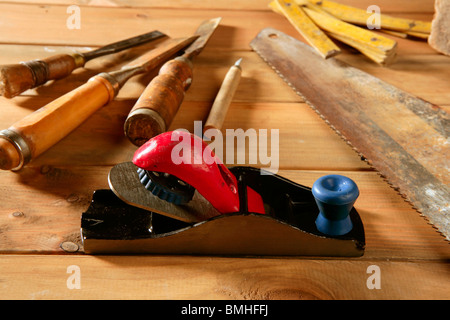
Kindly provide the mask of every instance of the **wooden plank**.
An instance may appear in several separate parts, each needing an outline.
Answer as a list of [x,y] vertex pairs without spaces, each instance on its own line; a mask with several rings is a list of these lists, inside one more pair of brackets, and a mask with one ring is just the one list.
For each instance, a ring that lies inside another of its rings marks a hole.
[[[110,167],[81,166],[73,167],[42,166],[26,168],[20,173],[0,172],[0,192],[2,199],[0,206],[0,253],[63,253],[60,244],[67,241],[77,244],[82,252],[82,244],[80,238],[80,216],[88,207],[94,190],[108,188],[107,177]],[[448,243],[435,230],[374,172],[280,170],[279,174],[300,184],[311,187],[314,181],[322,175],[333,173],[342,174],[351,178],[358,184],[361,194],[355,205],[362,218],[366,232],[366,251],[363,259],[414,259],[445,260],[450,258]]]
[[[302,101],[300,97],[293,92],[261,59],[257,54],[247,51],[218,52],[207,48],[194,61],[194,78],[193,83],[187,93],[184,101],[213,101],[228,69],[238,59],[242,57],[243,75],[233,101]],[[36,89],[26,91],[21,96],[36,96],[52,98],[56,98],[82,85],[91,77],[99,73],[117,70],[123,65],[131,61],[143,50],[137,48],[126,53],[107,56],[89,61],[84,68],[76,70],[73,74],[66,78],[50,82]],[[85,51],[89,48],[57,46],[0,45],[1,55],[0,64],[9,64],[41,58],[45,58],[49,56],[74,50]],[[121,90],[117,99],[138,99],[145,87],[158,71],[158,67],[149,75],[133,77]],[[258,90],[258,95],[248,95],[248,91]],[[0,101],[8,102],[0,96]],[[19,101],[14,99],[10,102]],[[151,49],[151,45],[146,48]]]
[[[242,10],[268,10],[267,5],[268,1],[264,0],[250,0],[242,1],[238,0],[216,1],[210,1],[172,0],[162,2],[158,0],[77,0],[48,0],[42,1],[38,1],[44,4],[59,5],[71,5],[105,7],[130,7],[153,8],[170,8],[175,9],[179,8],[192,9],[205,9]],[[401,13],[410,12],[417,12],[421,13],[428,12],[434,12],[433,0],[421,0],[401,1],[379,0],[375,1],[369,0],[339,0],[338,2],[344,4],[360,8],[365,9],[374,4],[380,7],[383,12]],[[31,0],[15,0],[3,2],[26,3],[36,4],[37,1]]]
[[[134,8],[83,7],[81,13],[82,18],[81,29],[68,29],[65,22],[69,16],[66,12],[67,7],[56,5],[45,6],[2,3],[0,7],[0,17],[5,29],[0,38],[0,42],[6,43],[45,44],[100,45],[126,38],[132,35],[147,32],[151,29],[158,29],[173,37],[180,37],[192,34],[203,20],[222,15],[221,27],[215,33],[208,46],[226,49],[233,47],[248,49],[248,39],[255,35],[254,28],[260,29],[264,27],[268,17],[270,20],[275,14],[268,11],[264,12],[250,12],[254,19],[248,19],[248,12],[223,11],[215,10],[178,10]],[[111,32],[111,21],[122,26]],[[284,21],[279,19],[276,25],[283,25]],[[34,21],[33,26],[28,22]],[[14,33],[7,35],[10,31]],[[30,36],[31,32],[35,36]]]
[[[420,261],[412,262],[403,261],[353,260],[263,259],[192,257],[132,256],[127,257],[105,256],[36,256],[2,255],[0,262],[0,299],[51,300],[79,299],[84,300],[115,299],[126,300],[130,299],[193,300],[236,300],[351,300],[356,299],[435,300],[448,298],[448,281],[450,274],[447,264]],[[371,266],[378,268],[380,289],[370,289],[366,283],[372,283],[371,276],[373,272]],[[172,310],[173,314],[179,314],[182,310]]]
[[[180,37],[190,35],[203,20],[219,16],[223,18],[221,25],[208,43],[208,47],[223,50],[249,50],[248,44],[258,32],[269,25],[296,38],[299,34],[289,23],[285,18],[271,11],[233,11],[197,9],[191,10],[180,10],[137,8],[83,7],[81,11],[81,29],[68,29],[66,21],[69,16],[66,12],[67,6],[53,5],[48,6],[0,3],[0,19],[3,23],[3,31],[0,37],[0,43],[63,45],[99,46],[118,40],[149,31],[149,29],[158,29],[173,37]],[[413,13],[409,14],[399,14],[398,17],[408,17],[419,20],[432,20],[432,15],[428,13]],[[111,32],[111,21],[122,26]],[[400,45],[411,40],[399,39],[399,50],[407,45]],[[435,52],[425,43],[423,49],[427,52]],[[178,23],[182,19],[182,24]]]
[[[350,147],[323,122],[315,112],[304,103],[279,103],[275,104],[263,103],[232,103],[228,112],[223,128],[224,138],[226,133],[226,129],[231,129],[233,134],[238,128],[244,131],[253,130],[258,134],[260,129],[266,129],[269,134],[275,130],[279,130],[279,167],[283,169],[305,169],[309,168],[327,170],[368,170],[369,168]],[[94,114],[78,128],[31,163],[30,166],[50,165],[54,166],[89,165],[111,165],[130,160],[136,148],[125,137],[123,133],[123,123],[135,100],[115,100]],[[187,102],[183,103],[169,130],[184,129],[194,132],[194,121],[203,121],[203,126],[213,103]],[[4,116],[0,120],[0,128],[7,128],[16,121],[26,116],[36,108],[50,101],[39,98],[32,99],[20,97],[16,99],[18,106],[6,105],[2,112]],[[246,164],[256,165],[260,164],[258,156],[258,163],[251,163],[247,161]],[[224,160],[227,153],[224,147]],[[248,142],[245,147],[248,154]]]
[[[269,156],[271,150],[270,137],[274,130],[279,130],[279,169],[316,169],[320,166],[320,170],[369,170],[368,165],[337,135],[324,122],[320,122],[317,114],[305,104],[283,103],[272,104],[264,103],[232,103],[228,111],[222,130],[224,138],[231,138],[238,128],[246,132],[253,130],[259,135],[258,143],[264,138],[268,143],[268,152],[262,152]],[[210,108],[210,104],[186,103],[180,109],[171,126],[171,131],[182,127],[194,133],[194,121],[199,119],[205,122]],[[250,165],[262,167],[268,167],[262,164],[258,155],[256,163],[251,163],[248,158],[250,150],[246,144],[246,165]],[[269,136],[267,139],[259,134],[261,129],[266,130]],[[224,142],[223,159],[226,162],[227,149]],[[238,152],[237,146],[233,149],[235,156]],[[227,165],[238,164],[236,159],[234,163],[226,163]],[[232,131],[227,137],[226,130]]]
[[[207,47],[194,61],[194,79],[191,87],[186,94],[185,101],[205,101],[212,102],[229,67],[238,59],[242,57],[242,77],[232,101],[247,102],[301,102],[302,98],[295,93],[256,53],[248,51],[234,51],[218,52]],[[407,54],[399,55],[396,62],[389,67],[381,67],[371,62],[362,55],[348,52],[340,55],[338,59],[348,63],[397,87],[438,105],[448,105],[450,98],[450,83],[447,79],[450,72],[450,64],[448,58],[442,55],[414,54]],[[138,48],[124,53],[92,60],[86,64],[85,68],[79,69],[67,78],[51,82],[36,89],[26,91],[21,95],[28,96],[34,96],[38,95],[43,98],[54,99],[85,83],[89,78],[100,72],[116,70],[137,56],[142,50]],[[47,57],[51,55],[77,50],[84,51],[89,49],[78,47],[52,46],[0,45],[1,54],[0,64],[7,64]],[[121,90],[117,99],[137,99],[145,87],[158,70],[147,75],[133,78]],[[9,104],[4,99],[0,96],[0,104]],[[421,84],[417,85],[418,78],[422,79]],[[19,102],[18,98],[10,101]],[[249,96],[248,92],[256,93]]]
[[[203,57],[199,57],[194,72],[194,81],[170,129],[185,128],[193,132],[195,120],[205,121],[222,79],[228,68],[237,57],[244,56],[243,67],[243,75],[225,123],[225,129],[280,129],[280,167],[286,169],[302,169],[311,168],[325,170],[332,168],[339,170],[366,170],[367,166],[361,162],[355,153],[319,119],[281,79],[254,53],[237,53],[221,56],[219,63],[211,52],[205,52]],[[135,79],[125,86],[115,101],[95,114],[78,129],[39,158],[33,165],[65,165],[78,164],[109,165],[129,160],[134,149],[123,137],[122,127],[124,119],[149,80],[143,77]],[[3,116],[0,120],[0,128],[7,128],[16,121],[68,91],[80,85],[99,70],[95,64],[85,71],[90,74],[78,73],[64,80],[60,80],[11,100],[0,98],[0,104]],[[366,71],[385,76],[390,82],[414,91],[424,98],[429,92],[434,103],[439,99],[443,102],[450,101],[450,83],[445,81],[445,74],[426,71],[446,66],[446,61],[437,62],[426,55],[423,60],[425,67],[420,67],[419,60],[413,65],[424,74],[420,76],[427,80],[420,86],[414,86],[415,77],[408,77],[409,72],[419,71],[407,71],[409,65],[405,60],[404,69],[391,71],[368,66],[361,61],[356,63]],[[287,101],[288,103],[274,103],[277,101]],[[415,90],[424,90],[423,94]],[[93,131],[96,138],[92,139]],[[260,101],[275,101],[269,103]],[[258,102],[247,102],[254,100]]]

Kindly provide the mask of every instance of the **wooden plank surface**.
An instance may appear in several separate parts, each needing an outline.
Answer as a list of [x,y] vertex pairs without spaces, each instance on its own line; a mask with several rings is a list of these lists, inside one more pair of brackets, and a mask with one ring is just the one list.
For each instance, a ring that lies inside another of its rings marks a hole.
[[[279,174],[309,187],[319,176],[330,173],[341,173],[355,180],[362,191],[356,205],[365,226],[367,244],[365,256],[355,259],[190,257],[156,256],[84,256],[79,230],[81,213],[87,209],[94,190],[108,187],[107,174],[113,165],[130,159],[136,149],[123,135],[123,121],[153,74],[136,78],[127,83],[113,102],[96,113],[72,133],[20,172],[0,171],[0,299],[450,299],[448,263],[450,256],[448,242],[407,203],[294,93],[247,45],[262,28],[271,26],[297,38],[303,39],[287,21],[267,8],[268,1],[197,1],[175,0],[170,1],[112,0],[81,1],[51,0],[40,3],[33,1],[0,1],[0,64],[14,63],[76,50],[84,51],[120,39],[155,29],[167,32],[171,37],[188,36],[202,20],[223,16],[222,24],[194,65],[194,81],[170,129],[184,128],[193,131],[195,120],[205,120],[226,71],[238,58],[243,57],[242,78],[224,125],[224,129],[280,129]],[[382,68],[345,46],[340,59],[404,90],[446,109],[450,108],[450,58],[436,53],[425,41],[398,39],[398,58],[392,66]],[[56,81],[10,100],[0,97],[0,125],[2,129],[80,85],[99,72],[119,68],[118,61],[134,57],[130,52],[92,61],[66,79]],[[367,1],[343,0],[339,2],[364,8],[377,3],[383,12],[402,17],[430,20],[433,15],[433,1]],[[81,7],[81,30],[66,29],[67,7],[75,3]],[[69,265],[80,266],[82,290],[70,290],[66,285]],[[367,288],[367,267],[377,264],[381,271],[382,289]],[[65,244],[79,249],[73,253],[64,252]],[[111,20],[117,28],[109,27]]]
[[[108,256],[31,256],[11,255],[0,259],[0,268],[2,272],[0,276],[0,299],[26,299],[30,300],[53,299],[79,299],[83,300],[114,299],[161,299],[202,300],[206,299],[219,300],[329,300],[360,299],[364,297],[368,299],[415,299],[428,300],[441,299],[448,294],[448,285],[441,280],[450,277],[449,268],[441,263],[417,261],[368,261],[273,259],[253,259],[213,257],[198,257],[130,256],[126,257]],[[367,283],[370,272],[369,266],[377,265],[381,271],[381,289],[368,289]],[[75,265],[78,271],[80,289],[72,289],[70,276]]]
[[[72,5],[102,7],[129,7],[146,8],[197,9],[205,9],[209,10],[213,9],[232,10],[238,11],[242,10],[261,11],[265,11],[269,10],[267,1],[255,0],[239,1],[241,0],[217,1],[206,0],[200,1],[181,0],[171,1],[166,1],[162,2],[158,0],[74,0],[46,0],[41,3],[48,5]],[[434,5],[432,1],[415,0],[403,1],[378,0],[375,4],[382,10],[387,13],[429,13],[434,11]],[[375,3],[370,0],[340,0],[339,3],[362,8],[366,8]],[[25,0],[7,1],[0,1],[1,2],[11,2],[27,4],[36,4],[35,0]]]
[[[44,253],[61,252],[60,244],[66,241],[76,242],[82,250],[82,245],[79,234],[80,216],[88,207],[94,190],[108,187],[107,178],[109,167],[105,166],[99,167],[92,166],[80,167],[56,167],[48,166],[26,168],[20,175],[8,175],[2,171],[2,187],[4,203],[1,214],[1,237],[2,252],[14,253],[27,252],[40,252]],[[412,213],[409,205],[374,172],[349,171],[341,172],[333,172],[347,175],[357,183],[361,190],[361,195],[355,206],[361,214],[365,226],[367,247],[363,258],[384,259],[395,258],[437,260],[445,261],[449,257],[448,244],[439,235],[436,230],[429,225],[416,212]],[[311,187],[315,180],[326,173],[326,171],[298,170],[281,170],[279,174],[298,183]],[[17,202],[17,194],[22,194],[24,198],[33,199],[32,202]]]

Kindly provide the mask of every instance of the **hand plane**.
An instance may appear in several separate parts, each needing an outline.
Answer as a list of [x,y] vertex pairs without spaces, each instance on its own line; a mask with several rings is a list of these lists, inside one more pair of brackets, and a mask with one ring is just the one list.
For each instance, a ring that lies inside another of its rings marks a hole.
[[275,256],[338,256],[355,257],[364,255],[365,238],[362,220],[353,205],[359,195],[358,187],[351,179],[338,175],[329,175],[319,178],[311,188],[300,185],[281,176],[257,168],[244,166],[226,167],[202,139],[186,131],[181,130],[162,133],[150,139],[137,150],[132,161],[119,164],[111,169],[108,179],[110,188],[95,191],[89,208],[82,214],[81,229],[84,251],[89,254],[165,254]]

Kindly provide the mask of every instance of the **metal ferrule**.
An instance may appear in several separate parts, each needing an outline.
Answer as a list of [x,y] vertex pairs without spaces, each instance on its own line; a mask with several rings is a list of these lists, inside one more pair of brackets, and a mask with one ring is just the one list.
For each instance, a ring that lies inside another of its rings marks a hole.
[[118,94],[121,87],[121,86],[118,80],[113,76],[108,73],[104,72],[97,75],[97,76],[101,77],[108,81],[111,85],[114,91],[114,98]]
[[33,87],[36,87],[41,85],[47,82],[49,75],[49,69],[47,63],[41,60],[32,60],[25,62],[21,62],[22,65],[24,65],[29,68],[32,74],[34,83]]
[[71,55],[74,60],[77,69],[78,68],[85,66],[86,60],[83,54],[81,54],[76,52],[72,54]]
[[138,74],[143,73],[143,69],[140,67],[134,67],[130,68],[125,68],[120,70],[107,73],[101,73],[97,75],[101,77],[102,77],[108,81],[112,86],[114,90],[116,96],[124,84],[132,77]]
[[5,139],[9,142],[14,145],[20,156],[19,165],[11,170],[14,171],[18,171],[24,166],[31,161],[32,156],[30,147],[28,145],[21,135],[14,131],[9,129],[5,129],[0,131],[0,137]]

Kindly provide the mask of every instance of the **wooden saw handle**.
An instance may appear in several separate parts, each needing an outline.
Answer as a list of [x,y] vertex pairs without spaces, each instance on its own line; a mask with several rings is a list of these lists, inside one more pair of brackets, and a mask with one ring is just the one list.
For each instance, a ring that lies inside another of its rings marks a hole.
[[140,146],[153,137],[167,130],[176,114],[184,98],[185,93],[189,88],[193,78],[192,64],[189,59],[182,57],[178,57],[165,63],[161,68],[157,76],[148,85],[130,112],[125,122],[124,127],[125,134],[133,144]]
[[107,80],[107,77],[101,74],[91,78],[88,82],[74,90],[48,104],[15,123],[9,129],[0,131],[0,169],[7,170],[18,170],[30,160],[37,157],[67,135],[82,123],[92,114],[110,101],[115,97],[117,90],[111,82]]
[[7,98],[12,98],[29,89],[37,87],[45,83],[50,80],[60,79],[69,75],[77,68],[84,66],[85,60],[81,54],[73,53],[75,54],[60,54],[40,60],[33,60],[17,64],[13,64],[0,66],[0,94]]

